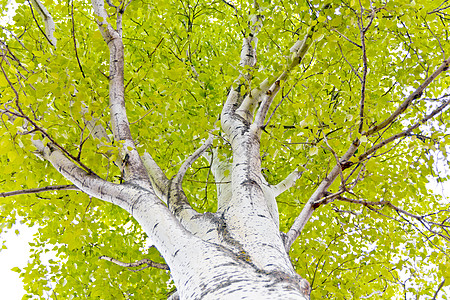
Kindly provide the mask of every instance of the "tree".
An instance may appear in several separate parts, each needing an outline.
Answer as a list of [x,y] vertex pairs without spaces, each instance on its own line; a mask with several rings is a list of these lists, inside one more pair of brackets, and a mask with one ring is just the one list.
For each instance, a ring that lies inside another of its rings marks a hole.
[[[426,189],[427,175],[443,182],[449,178],[435,166],[447,166],[449,83],[449,1],[285,1],[203,1],[199,0],[157,1],[27,1],[17,1],[13,19],[1,28],[1,98],[2,230],[7,230],[20,218],[27,224],[41,226],[34,244],[33,262],[20,272],[30,296],[43,294],[50,298],[155,299],[168,297],[186,299],[303,299],[315,298],[358,299],[363,297],[389,299],[402,295],[427,295],[435,298],[450,281],[449,236],[449,202]],[[56,260],[42,261],[43,254],[53,249]],[[12,14],[5,1],[1,2],[4,20]]]

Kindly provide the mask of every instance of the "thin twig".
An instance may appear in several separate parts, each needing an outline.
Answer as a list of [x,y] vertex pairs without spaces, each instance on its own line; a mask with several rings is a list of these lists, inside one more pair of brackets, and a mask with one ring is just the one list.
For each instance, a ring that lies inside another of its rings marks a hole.
[[130,122],[130,125],[133,124],[137,123],[144,118],[154,110],[152,109],[150,110],[137,120],[133,122]]
[[164,37],[162,38],[161,39],[156,46],[153,51],[149,54],[148,55],[149,58],[154,54],[163,41],[164,39]]
[[[339,168],[339,173],[341,180],[341,189],[342,187],[345,191],[345,184],[344,177],[342,171],[342,167],[339,158],[337,154],[328,142],[328,140],[324,131],[324,129],[319,119],[319,124],[322,131],[323,139],[325,143],[328,148],[332,153],[335,159],[336,163],[336,164]],[[316,111],[316,115],[317,117],[317,113]]]
[[224,0],[221,1],[235,10],[237,13],[237,11],[236,7],[232,4]]
[[425,24],[426,24],[427,28],[436,40],[437,40],[441,50],[443,57],[443,61],[447,60],[446,59],[445,55],[445,51],[443,47],[439,38],[440,37],[437,37],[431,29],[429,25],[428,26],[428,22],[425,21],[427,20],[424,20]]
[[341,190],[335,193],[325,193],[325,197],[322,198],[314,202],[313,204],[319,206],[330,203],[331,202],[335,199],[341,197],[339,196],[346,192],[345,190]]
[[[14,33],[5,27],[1,26],[0,27],[3,30],[8,31],[8,32],[23,48],[29,52],[30,52],[20,39],[15,35],[14,34]],[[10,52],[11,54],[11,52],[8,47],[8,52]]]
[[362,47],[362,46],[353,41],[348,38],[343,34],[341,33],[337,30],[333,28],[333,29],[330,30],[337,32],[335,33],[337,33],[342,37],[354,45],[361,49]]
[[357,76],[360,81],[362,81],[361,77],[360,76],[354,68],[352,64],[348,61],[343,52],[341,47],[340,43],[337,43],[340,50],[342,56],[347,63],[351,68],[351,69],[356,76]]
[[8,77],[0,61],[0,68],[3,74],[9,85],[15,94],[16,95],[15,99],[15,103],[20,114],[15,114],[19,117],[23,118],[29,122],[34,128],[36,130],[40,132],[51,141],[51,143],[61,150],[63,153],[69,157],[83,168],[90,174],[92,174],[98,177],[99,176],[79,160],[71,154],[63,147],[59,144],[43,129],[35,122],[24,113],[19,103],[19,95],[17,91]]
[[[442,228],[446,228],[450,227],[450,226],[426,220],[426,215],[419,215],[413,214],[392,204],[389,200],[373,201],[369,201],[354,199],[350,199],[339,195],[333,199],[335,199],[351,203],[363,205],[367,207],[380,206],[385,206],[389,207],[395,211],[399,214],[402,214],[417,220],[429,231],[440,236],[445,239],[450,241],[450,237],[448,237],[438,232],[433,231],[428,225],[433,225]],[[424,224],[425,221],[428,224]]]
[[110,0],[106,0],[106,3],[111,7],[113,7],[117,9],[117,6],[113,5],[111,1]]
[[72,35],[74,46],[75,53],[78,65],[84,79],[86,77],[82,67],[78,54],[77,49],[75,34],[75,30],[74,13],[73,0],[72,0],[71,7],[71,12],[72,30]]
[[[124,12],[125,12],[125,11],[130,4],[131,4],[132,0],[129,0],[126,4],[122,5],[121,11]],[[126,2],[122,2],[122,4],[124,3]]]
[[282,98],[275,108],[274,109],[263,127],[263,128],[267,128],[268,125],[270,121],[279,107],[281,105],[285,98],[288,98],[289,100],[288,96],[290,93],[296,86],[300,81],[301,78],[298,78],[300,79],[296,81],[289,90]]
[[437,289],[432,299],[432,300],[436,300],[438,298],[436,298],[439,292],[444,285],[445,281],[445,278],[440,284]]
[[363,71],[362,78],[360,78],[361,84],[360,114],[359,112],[360,117],[358,129],[358,132],[361,133],[363,128],[364,115],[364,111],[366,92],[366,81],[368,69],[367,58],[365,39],[365,35],[367,31],[372,23],[375,16],[374,12],[371,13],[371,18],[368,25],[364,28],[363,18],[363,14],[364,10],[360,1],[361,12],[360,10],[360,15],[358,19],[358,24],[360,32],[361,46],[362,53]]
[[1,192],[0,194],[0,198],[8,197],[13,196],[27,194],[34,194],[48,191],[67,190],[80,190],[74,185],[55,185],[53,186],[48,186],[40,188],[36,188],[20,190],[5,192]]
[[223,181],[219,182],[215,181],[205,181],[190,179],[184,179],[187,181],[200,183],[209,184],[228,184],[232,182],[230,181]]

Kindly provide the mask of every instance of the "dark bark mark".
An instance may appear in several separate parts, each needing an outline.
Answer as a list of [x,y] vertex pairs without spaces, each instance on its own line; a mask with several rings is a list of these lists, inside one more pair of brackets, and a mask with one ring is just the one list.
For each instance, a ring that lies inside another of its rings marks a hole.
[[[255,180],[251,179],[244,180],[246,181],[241,182],[241,185],[246,187],[249,188],[255,187],[258,188],[263,194],[263,190],[262,188]],[[250,174],[247,174],[247,177],[250,177]]]
[[257,185],[259,186],[255,180],[251,179],[248,179],[244,181],[240,184],[243,185]]

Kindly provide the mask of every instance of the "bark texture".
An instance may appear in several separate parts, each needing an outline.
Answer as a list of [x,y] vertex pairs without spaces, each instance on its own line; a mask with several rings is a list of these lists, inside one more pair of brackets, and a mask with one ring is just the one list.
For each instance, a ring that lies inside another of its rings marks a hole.
[[[246,95],[241,95],[239,88],[231,88],[221,115],[222,129],[231,145],[233,155],[223,160],[218,158],[217,151],[205,152],[212,145],[212,136],[186,160],[175,177],[170,181],[148,152],[140,157],[131,133],[125,106],[124,77],[124,46],[122,40],[121,18],[126,8],[117,8],[115,27],[109,23],[104,1],[93,0],[92,3],[98,26],[110,53],[109,96],[111,125],[115,140],[121,144],[120,161],[116,162],[122,166],[125,183],[115,184],[104,180],[82,169],[53,144],[44,145],[40,140],[32,140],[41,156],[48,161],[80,190],[90,195],[119,206],[127,211],[137,220],[166,261],[177,289],[177,295],[182,299],[309,299],[310,288],[308,282],[298,275],[291,264],[285,242],[280,233],[276,196],[293,185],[302,173],[295,171],[277,186],[268,185],[261,172],[260,137],[266,115],[273,100],[292,68],[298,65],[309,46],[310,34],[292,48],[293,54],[288,68],[272,79],[267,79]],[[217,186],[218,198],[218,212],[199,214],[191,207],[182,187],[184,175],[194,161],[203,155],[212,162],[211,169],[216,181],[223,182]],[[254,68],[257,61],[255,46],[257,42],[256,34],[262,24],[257,18],[250,34],[244,38],[240,59],[240,66]],[[247,81],[251,78],[249,74],[241,74]],[[94,127],[93,123],[86,126]]]

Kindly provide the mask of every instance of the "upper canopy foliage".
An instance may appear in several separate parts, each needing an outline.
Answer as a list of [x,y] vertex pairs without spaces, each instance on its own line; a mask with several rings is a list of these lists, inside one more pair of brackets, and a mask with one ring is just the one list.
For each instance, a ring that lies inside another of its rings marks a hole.
[[[385,128],[367,135],[369,129],[387,119],[450,55],[449,31],[450,5],[448,1],[370,1],[366,0],[290,1],[259,1],[257,5],[243,1],[164,0],[136,1],[129,3],[123,18],[123,40],[125,47],[126,105],[132,133],[140,152],[149,151],[170,179],[185,159],[197,148],[210,132],[217,136],[214,143],[222,156],[229,156],[228,144],[216,126],[226,96],[239,74],[248,72],[252,75],[241,81],[240,92],[244,94],[286,68],[292,54],[289,49],[310,31],[313,42],[301,64],[294,69],[275,100],[262,136],[261,153],[264,174],[269,183],[277,183],[298,166],[306,170],[295,187],[278,198],[281,231],[287,231],[317,186],[356,138],[362,143],[351,161],[355,164],[341,175],[328,191],[335,194],[346,179],[351,193],[317,209],[290,252],[294,266],[311,284],[313,298],[357,299],[370,294],[372,298],[389,299],[407,292],[432,296],[445,276],[450,284],[449,234],[445,229],[425,222],[429,221],[448,226],[449,203],[426,188],[429,174],[444,182],[448,177],[437,169],[447,165],[449,113],[445,110],[416,128],[373,152],[368,151],[384,140],[413,126],[439,106],[448,104],[450,78],[446,72],[436,78],[423,93],[415,94],[407,109]],[[1,117],[0,134],[1,191],[13,191],[69,183],[48,163],[35,155],[29,132],[31,128],[47,139],[51,138],[100,177],[119,183],[122,179],[120,167],[115,163],[119,149],[109,126],[108,93],[109,53],[98,29],[90,3],[86,1],[43,1],[55,23],[56,48],[45,34],[45,27],[37,10],[27,1],[18,1],[13,17],[0,31],[1,66],[0,87]],[[21,273],[30,294],[50,295],[49,281],[55,293],[66,298],[120,298],[134,295],[133,299],[163,298],[172,287],[165,285],[169,278],[165,271],[153,269],[133,272],[97,258],[103,254],[128,262],[146,257],[159,260],[157,250],[145,247],[146,236],[132,218],[118,207],[93,199],[78,191],[60,191],[1,198],[1,230],[9,229],[19,217],[29,225],[40,224],[40,229],[33,246],[33,262]],[[216,211],[215,185],[210,174],[208,161],[199,159],[191,168],[183,185],[191,205],[200,211]],[[249,27],[263,25],[255,43],[258,58],[255,69],[238,66],[243,37],[250,35]],[[364,201],[386,201],[416,216],[431,216],[419,219],[386,205],[365,205],[343,201],[348,198]],[[7,20],[13,14],[7,1],[1,1],[2,20]],[[92,132],[95,125],[104,127],[109,138],[97,139]],[[51,249],[60,260],[41,262],[40,255]],[[109,6],[110,22],[116,23],[115,7]],[[127,4],[111,1],[116,7]]]

